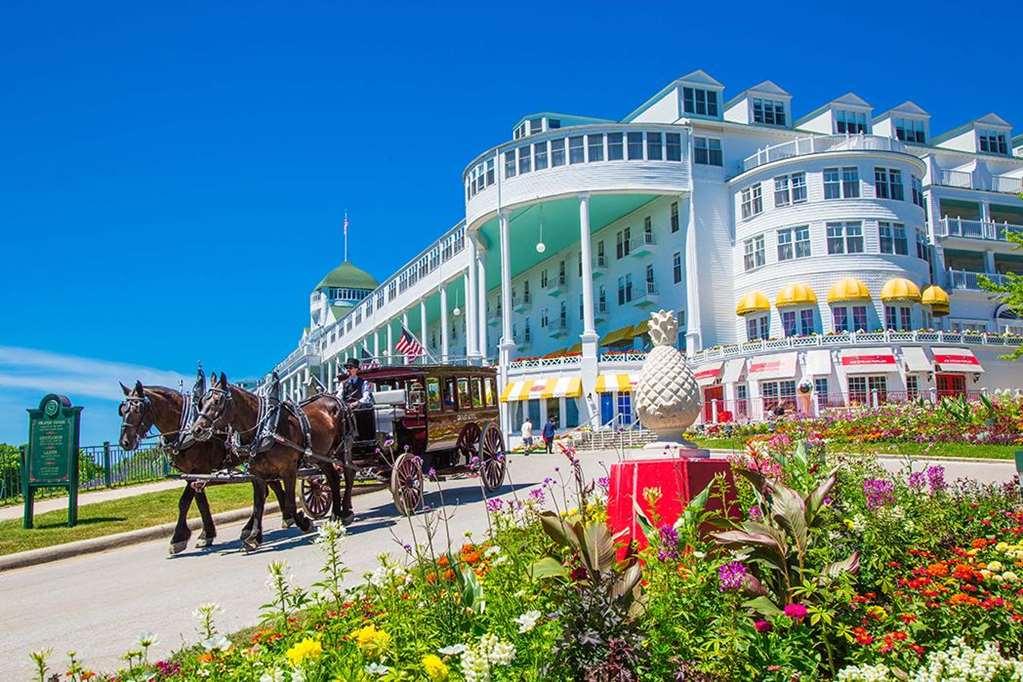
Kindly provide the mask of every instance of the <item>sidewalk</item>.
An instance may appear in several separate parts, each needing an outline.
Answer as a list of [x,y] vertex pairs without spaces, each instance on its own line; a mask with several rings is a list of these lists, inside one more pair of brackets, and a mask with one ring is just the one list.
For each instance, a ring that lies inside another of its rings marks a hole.
[[[78,496],[78,507],[91,504],[149,493],[171,489],[182,489],[184,485],[182,481],[174,479],[168,479],[145,484],[127,486],[91,491],[80,492]],[[69,499],[65,496],[37,499],[34,504],[34,515],[56,510],[67,509]],[[24,506],[24,501],[14,505],[0,507],[0,521],[19,519],[23,518]]]

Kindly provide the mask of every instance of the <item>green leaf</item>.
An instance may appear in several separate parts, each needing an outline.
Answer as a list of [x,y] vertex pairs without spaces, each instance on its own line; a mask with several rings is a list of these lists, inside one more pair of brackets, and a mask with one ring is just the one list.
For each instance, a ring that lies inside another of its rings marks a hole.
[[761,596],[754,599],[748,600],[742,604],[744,607],[752,609],[766,617],[777,617],[782,616],[784,612],[777,606],[766,596]]
[[547,535],[558,545],[578,549],[578,545],[574,541],[570,526],[556,513],[549,511],[540,512],[540,520],[542,528]]
[[528,567],[527,571],[530,579],[537,580],[554,577],[567,579],[570,575],[569,570],[554,558],[550,557],[544,557],[534,562]]

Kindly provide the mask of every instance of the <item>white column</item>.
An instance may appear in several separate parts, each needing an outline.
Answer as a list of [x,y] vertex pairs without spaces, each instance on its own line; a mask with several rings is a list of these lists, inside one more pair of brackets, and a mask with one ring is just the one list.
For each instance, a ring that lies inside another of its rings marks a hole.
[[393,332],[391,322],[389,319],[387,323],[386,335],[386,339],[387,343],[386,348],[386,355],[388,359],[388,363],[386,364],[391,364],[390,360],[393,353]]
[[580,416],[580,423],[592,422],[595,416],[589,413],[593,405],[599,406],[599,398],[592,400],[585,398],[593,396],[598,372],[598,336],[595,330],[592,264],[592,244],[589,207],[591,195],[583,194],[579,196],[579,220],[580,250],[582,267],[583,331],[580,336],[582,353],[580,369],[584,400],[581,401],[586,413]]
[[980,217],[983,222],[987,223],[991,222],[990,211],[990,202],[985,201],[980,202],[981,215]]
[[441,311],[440,315],[441,335],[441,346],[440,350],[441,356],[441,360],[444,364],[448,361],[449,353],[449,327],[447,297],[447,283],[441,285],[439,290]]
[[380,350],[379,343],[379,329],[374,329],[373,334],[373,354],[379,363]]
[[427,357],[430,357],[428,329],[425,295],[420,301],[421,334],[421,341],[426,352]]
[[476,358],[479,354],[479,350],[477,334],[477,319],[479,310],[478,301],[477,252],[476,242],[468,232],[465,237],[466,248],[468,252],[468,263],[466,277],[466,304],[465,308],[466,328],[466,354],[468,358]]
[[[515,345],[512,333],[511,318],[511,290],[509,224],[508,213],[499,210],[499,239],[501,276],[500,291],[502,303],[501,309],[502,315],[502,333],[499,346],[499,360],[498,364],[499,378],[499,390],[503,391],[508,382],[508,370],[511,357],[511,352]],[[508,403],[501,403],[501,421],[506,431],[510,426]]]
[[989,274],[994,274],[996,271],[995,265],[994,254],[993,250],[987,249],[984,253],[984,262],[985,272]]
[[686,279],[686,320],[687,324],[686,341],[686,355],[692,357],[702,346],[700,311],[700,302],[698,268],[699,257],[697,251],[695,205],[692,191],[688,198],[689,208],[687,218],[685,243]]
[[488,343],[487,340],[487,329],[488,319],[487,308],[486,269],[485,260],[486,256],[483,250],[478,251],[477,266],[478,294],[478,311],[477,316],[478,338],[477,340],[479,352],[482,358],[486,359]]
[[[402,312],[402,323],[404,330],[408,330],[410,334],[412,332],[409,329],[408,313],[407,310]],[[402,364],[408,364],[407,356],[403,355],[402,358]]]

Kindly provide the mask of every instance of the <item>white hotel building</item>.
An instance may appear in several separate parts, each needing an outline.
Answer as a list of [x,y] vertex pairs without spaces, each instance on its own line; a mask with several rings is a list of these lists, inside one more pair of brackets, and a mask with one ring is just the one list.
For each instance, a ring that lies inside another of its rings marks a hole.
[[[685,350],[703,388],[705,421],[758,419],[781,401],[815,412],[826,406],[989,391],[1023,386],[1023,368],[999,358],[1023,342],[1023,323],[979,287],[979,274],[998,281],[1004,272],[1023,273],[1023,257],[1005,235],[1023,229],[1023,139],[997,114],[988,113],[947,132],[932,132],[929,113],[909,100],[876,114],[872,105],[850,92],[797,118],[790,93],[768,80],[726,98],[724,85],[700,69],[671,82],[619,121],[547,112],[526,115],[511,127],[511,139],[481,152],[464,170],[465,216],[382,284],[347,263],[328,274],[311,295],[311,322],[296,349],[276,367],[290,396],[300,397],[313,374],[330,388],[339,364],[364,352],[386,361],[404,323],[439,361],[497,364],[505,429],[516,429],[527,413],[535,425],[552,413],[563,427],[632,423],[630,387],[645,355],[644,321],[652,309],[674,309],[680,320],[679,346]],[[813,383],[813,400],[793,399],[800,382]]]

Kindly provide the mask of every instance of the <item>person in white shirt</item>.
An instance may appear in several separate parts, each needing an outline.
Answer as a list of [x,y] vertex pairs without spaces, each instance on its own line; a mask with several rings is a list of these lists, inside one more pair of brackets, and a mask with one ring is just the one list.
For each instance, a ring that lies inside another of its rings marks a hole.
[[528,417],[527,417],[522,424],[521,429],[522,442],[526,449],[527,456],[532,447],[533,443],[533,426]]

